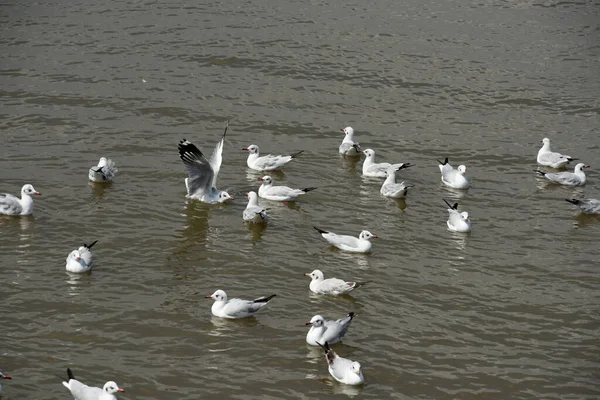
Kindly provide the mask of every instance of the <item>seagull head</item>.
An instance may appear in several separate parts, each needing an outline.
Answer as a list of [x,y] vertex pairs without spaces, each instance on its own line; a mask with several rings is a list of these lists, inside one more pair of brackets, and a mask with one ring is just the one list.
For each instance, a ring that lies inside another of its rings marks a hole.
[[205,296],[205,298],[210,298],[216,301],[227,301],[227,296],[224,290],[216,290],[213,294],[209,296]]
[[319,327],[323,325],[324,323],[324,319],[323,317],[319,315],[316,315],[312,317],[310,321],[305,324],[307,326],[312,326]]
[[354,131],[352,127],[349,126],[342,129],[340,130],[345,133],[346,137],[351,138],[353,137]]
[[324,279],[324,275],[319,269],[315,270],[310,273],[305,274],[305,276],[309,277],[313,280],[322,280]]
[[74,250],[71,252],[71,256],[74,260],[79,261],[81,260],[81,254],[79,250]]
[[268,185],[272,184],[272,178],[268,175],[264,175],[266,176],[260,177],[257,179],[262,182],[263,182]]
[[352,372],[353,372],[360,376],[361,374],[361,367],[360,363],[355,361],[354,363],[353,361],[350,367]]
[[374,157],[375,153],[374,150],[370,149],[364,149],[366,150],[362,150],[362,151],[365,155],[367,158]]
[[104,384],[103,391],[109,394],[113,394],[119,392],[125,392],[125,390],[118,387],[118,386],[114,381],[110,381]]
[[377,236],[366,230],[365,230],[361,232],[359,236],[359,239],[368,240],[372,238],[377,238]]
[[457,169],[462,175],[466,175],[466,166],[464,165],[459,165]]
[[219,203],[223,203],[229,200],[234,200],[235,198],[227,193],[226,191],[220,191],[219,194],[218,199]]
[[37,195],[41,195],[41,193],[37,192],[31,184],[27,184],[22,187],[22,194],[33,195],[33,194]]
[[578,163],[575,167],[575,172],[580,171],[582,172],[584,168],[590,168],[590,165],[587,165],[583,163]]
[[544,138],[540,141],[545,145],[549,145],[550,143],[550,142],[549,138]]
[[251,154],[257,154],[259,151],[259,147],[256,145],[253,144],[249,146],[242,149],[243,150],[247,151]]
[[461,212],[460,215],[461,219],[466,222],[467,222],[471,221],[469,220],[469,216],[468,212],[464,211],[465,212]]

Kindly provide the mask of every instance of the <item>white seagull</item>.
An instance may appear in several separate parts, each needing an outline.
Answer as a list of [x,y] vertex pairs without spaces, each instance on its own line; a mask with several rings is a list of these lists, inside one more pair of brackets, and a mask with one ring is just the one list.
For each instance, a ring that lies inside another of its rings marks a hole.
[[414,186],[407,183],[406,185],[404,181],[400,183],[396,183],[395,172],[399,169],[391,165],[387,171],[387,177],[381,187],[380,192],[383,196],[393,198],[404,198],[407,194],[409,188]]
[[398,170],[410,167],[412,165],[409,163],[399,163],[395,164],[385,163],[375,163],[375,154],[374,150],[370,149],[360,150],[366,157],[363,163],[362,168],[362,172],[363,176],[374,177],[386,177],[388,169],[393,167]]
[[261,157],[259,155],[259,147],[253,144],[242,149],[249,152],[247,160],[247,166],[252,169],[259,171],[267,171],[278,170],[301,154],[304,150],[286,156],[280,155],[273,155],[269,154]]
[[242,215],[244,221],[248,222],[259,223],[267,222],[267,210],[264,208],[259,206],[258,201],[258,196],[256,192],[252,191],[247,193],[248,203]]
[[[12,377],[7,375],[4,375],[1,371],[0,374],[0,379],[5,379],[9,380],[13,378]],[[0,395],[2,392],[2,385],[0,385]]]
[[330,348],[328,343],[326,341],[324,344],[316,343],[323,348],[328,364],[328,369],[331,376],[339,382],[351,385],[359,385],[364,383],[364,378],[360,363],[352,360],[343,358],[339,356]]
[[244,300],[236,298],[228,300],[227,294],[222,290],[217,290],[212,295],[204,297],[215,300],[211,308],[212,314],[217,317],[233,319],[244,318],[252,315],[269,302],[272,298],[276,296],[275,294],[268,296],[262,297],[252,300]]
[[550,146],[550,140],[547,138],[545,138],[541,141],[543,144],[542,148],[539,151],[537,157],[537,163],[541,165],[551,167],[556,169],[565,167],[568,162],[578,159],[572,157],[555,152],[552,152]]
[[551,182],[556,183],[563,185],[570,186],[581,186],[585,185],[586,181],[586,176],[583,170],[585,168],[590,168],[590,166],[583,163],[578,163],[575,167],[573,172],[567,172],[547,173],[542,171],[536,170],[536,172],[543,176]]
[[468,189],[470,185],[468,181],[464,175],[466,175],[466,165],[461,165],[455,170],[448,162],[448,158],[445,158],[444,163],[438,160],[441,174],[441,179],[444,184],[450,187],[457,189]]
[[581,209],[585,214],[600,214],[600,200],[594,199],[564,199],[568,202],[575,205]]
[[305,276],[310,277],[311,281],[309,285],[309,289],[316,294],[325,294],[336,295],[348,293],[353,290],[365,284],[366,282],[345,281],[337,278],[331,278],[325,279],[323,272],[317,269],[310,273],[306,273]]
[[90,181],[97,182],[108,182],[112,181],[115,175],[118,171],[113,161],[104,157],[101,157],[97,166],[94,166],[89,169],[88,177]]
[[270,176],[266,175],[257,179],[263,183],[258,190],[258,195],[263,198],[270,200],[279,201],[294,201],[297,197],[317,188],[312,187],[301,189],[293,189],[287,186],[273,186],[273,181]]
[[326,343],[333,344],[339,342],[346,333],[354,317],[354,313],[350,312],[346,317],[336,320],[325,320],[322,316],[318,315],[313,316],[310,321],[305,324],[307,326],[311,326],[306,337],[306,341],[309,345],[316,346],[320,343]]
[[467,233],[471,231],[471,222],[469,216],[467,212],[458,212],[458,202],[452,205],[444,199],[444,201],[448,206],[449,218],[447,221],[447,226],[450,231]]
[[184,139],[179,143],[178,148],[180,157],[184,164],[189,177],[185,179],[185,183],[188,194],[186,196],[187,198],[196,199],[206,203],[222,203],[228,200],[235,199],[225,191],[217,190],[216,185],[217,178],[222,162],[222,154],[224,141],[228,126],[227,123],[222,137],[215,148],[210,159],[208,161],[201,151],[192,143]]
[[85,245],[79,247],[78,249],[71,252],[66,259],[66,270],[73,273],[84,273],[88,271],[92,268],[92,261],[93,263],[91,248],[98,241],[96,240],[89,245],[83,244]]
[[340,131],[344,132],[345,136],[339,148],[339,153],[348,156],[360,156],[361,149],[359,143],[354,141],[353,137],[354,131],[352,127],[348,126]]
[[102,389],[98,387],[91,387],[84,384],[74,378],[73,372],[69,368],[67,369],[68,381],[63,381],[62,383],[66,388],[70,390],[74,400],[118,400],[114,393],[121,392],[126,392],[122,389],[113,381],[109,381],[105,383]]
[[370,252],[372,245],[370,241],[371,238],[377,238],[377,236],[364,229],[359,235],[358,237],[359,238],[347,235],[340,235],[317,228],[319,227],[314,227],[329,244],[338,248],[338,249],[350,252],[363,253]]
[[37,192],[32,185],[27,184],[22,187],[21,194],[21,199],[11,194],[0,194],[0,214],[15,216],[18,215],[30,215],[33,211],[33,199],[30,195],[41,195],[41,193]]

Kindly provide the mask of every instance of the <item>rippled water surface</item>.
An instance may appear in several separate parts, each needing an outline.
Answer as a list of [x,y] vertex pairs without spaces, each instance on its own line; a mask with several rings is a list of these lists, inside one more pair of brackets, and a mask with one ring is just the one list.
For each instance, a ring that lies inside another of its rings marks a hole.
[[[598,344],[600,217],[582,215],[563,199],[581,195],[600,199],[598,115],[599,111],[600,3],[592,1],[305,1],[71,1],[12,2],[0,6],[2,62],[0,66],[0,192],[18,193],[25,182],[42,192],[32,217],[0,218],[0,369],[14,377],[4,384],[3,400],[70,398],[58,377],[70,366],[81,381],[98,386],[111,379],[127,390],[121,399],[323,399],[352,397],[370,399],[595,399],[600,398]],[[257,188],[260,174],[246,168],[244,147],[253,143],[276,155],[306,150],[273,179],[293,187],[319,187],[293,204],[264,203],[272,216],[266,229],[249,229],[241,221],[246,191]],[[177,153],[177,142],[186,137],[209,154],[230,119],[219,185],[238,197],[232,204],[210,205],[185,201],[184,170]],[[333,348],[341,355],[361,362],[368,383],[352,388],[332,381],[321,351],[305,345],[305,322],[316,314],[338,319],[351,311],[357,314],[344,341]],[[376,149],[378,160],[414,163],[398,177],[414,185],[405,201],[388,200],[378,193],[381,180],[361,178],[361,161],[338,157],[341,128],[352,125],[362,146]],[[573,189],[549,185],[535,176],[535,159],[542,137],[550,137],[554,148],[590,164],[587,187]],[[253,318],[233,321],[211,317],[209,295],[219,288],[246,299],[276,293],[277,297]],[[312,226],[353,235],[365,228],[378,235],[370,255],[352,255],[329,248]],[[328,276],[370,282],[350,295],[334,298],[311,295],[305,274],[318,267]],[[97,240],[93,273],[74,277],[64,272],[65,257],[75,246]],[[472,188],[461,193],[442,186],[436,160],[448,157],[453,165],[466,164]],[[114,158],[120,171],[114,183],[102,186],[88,184],[87,171],[102,155]],[[447,232],[445,198],[471,213],[473,232],[467,235]]]

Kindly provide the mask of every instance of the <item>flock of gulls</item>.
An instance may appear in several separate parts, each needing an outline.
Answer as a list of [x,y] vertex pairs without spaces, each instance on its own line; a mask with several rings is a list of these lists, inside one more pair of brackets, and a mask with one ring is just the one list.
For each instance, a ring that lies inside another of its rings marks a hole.
[[[230,194],[217,188],[217,177],[221,167],[224,141],[228,125],[209,159],[193,143],[184,139],[178,145],[179,155],[188,174],[185,183],[188,198],[207,203],[222,203],[235,199]],[[334,379],[344,384],[359,385],[364,383],[362,368],[359,362],[339,356],[330,346],[340,341],[347,332],[355,314],[351,312],[346,317],[335,320],[327,320],[320,315],[314,315],[306,325],[310,327],[306,337],[307,344],[321,347],[325,354],[329,372]],[[354,131],[351,126],[341,130],[345,135],[338,152],[345,157],[365,157],[362,167],[362,174],[369,177],[384,178],[380,191],[383,196],[394,198],[404,198],[412,185],[404,182],[396,183],[396,172],[411,167],[411,163],[375,163],[375,150],[362,148],[354,139]],[[265,224],[268,220],[267,209],[259,204],[259,198],[272,201],[291,202],[316,188],[293,188],[286,186],[275,185],[272,176],[266,175],[258,178],[261,183],[259,190],[247,192],[248,204],[242,214],[243,221],[250,224]],[[272,300],[276,294],[249,300],[228,297],[225,291],[219,289],[206,298],[214,300],[211,311],[215,317],[234,319],[252,316]],[[115,382],[109,381],[101,388],[88,386],[75,379],[71,369],[67,369],[67,379],[62,382],[76,400],[116,400],[115,393],[124,392]],[[331,245],[343,251],[359,253],[371,252],[371,239],[378,237],[367,230],[363,230],[358,237],[334,233],[315,227],[319,234]],[[347,293],[365,284],[336,278],[326,278],[320,269],[304,274],[311,279],[309,290],[317,294],[336,296]],[[0,194],[0,214],[13,216],[28,215],[33,212],[33,195],[40,195],[30,183],[22,187],[20,198],[10,194]],[[252,169],[263,172],[279,170],[300,155],[302,151],[289,155],[260,155],[259,147],[253,144],[242,149],[248,151],[247,166]],[[71,273],[81,274],[90,271],[93,265],[92,248],[98,241],[94,241],[70,252],[66,260],[66,270]],[[553,183],[570,186],[581,186],[586,184],[584,169],[590,166],[579,162],[572,172],[564,171],[548,172],[536,170],[538,174]],[[439,165],[441,180],[445,185],[455,189],[468,189],[470,185],[466,175],[466,168],[463,164],[454,169],[446,157]],[[542,147],[537,154],[537,164],[555,169],[564,169],[575,158],[551,151],[549,138],[544,138]],[[472,231],[468,212],[458,210],[458,203],[451,204],[444,200],[448,207],[447,227],[450,231],[466,233]],[[97,165],[90,168],[88,176],[90,181],[99,183],[112,181],[118,171],[113,160],[102,157]],[[600,200],[571,198],[565,200],[577,206],[586,214],[600,214]],[[11,379],[11,377],[0,373],[0,379]]]

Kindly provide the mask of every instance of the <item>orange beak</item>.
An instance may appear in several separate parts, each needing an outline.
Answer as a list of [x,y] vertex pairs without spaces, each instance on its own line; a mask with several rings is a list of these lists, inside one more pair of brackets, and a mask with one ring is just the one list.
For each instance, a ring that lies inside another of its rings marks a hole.
[[36,192],[33,193],[36,195],[41,195],[41,193],[36,191]]
[[117,392],[125,392],[125,390],[121,388],[119,388],[118,387]]

